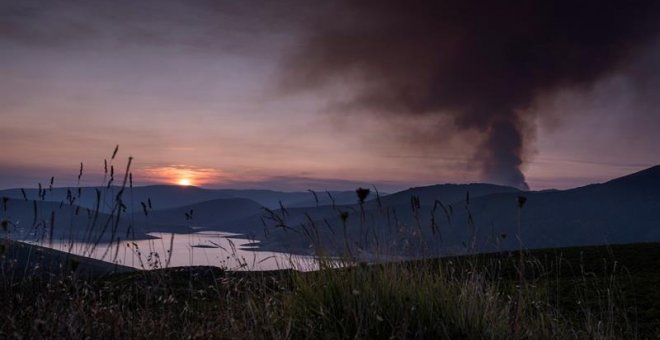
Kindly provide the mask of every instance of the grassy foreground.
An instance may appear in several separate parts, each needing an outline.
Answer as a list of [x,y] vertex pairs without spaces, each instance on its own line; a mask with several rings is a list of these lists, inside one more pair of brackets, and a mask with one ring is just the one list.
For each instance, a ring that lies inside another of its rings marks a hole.
[[517,254],[496,254],[337,269],[330,268],[308,273],[289,271],[259,272],[227,272],[218,268],[194,267],[118,273],[94,277],[67,274],[66,270],[49,275],[30,275],[17,279],[4,275],[0,288],[0,338],[287,338],[453,338],[490,339],[597,338],[608,339],[657,337],[660,333],[660,295],[656,288],[660,282],[660,244],[639,244],[625,246],[557,249],[537,251],[525,255],[524,273],[520,269]]

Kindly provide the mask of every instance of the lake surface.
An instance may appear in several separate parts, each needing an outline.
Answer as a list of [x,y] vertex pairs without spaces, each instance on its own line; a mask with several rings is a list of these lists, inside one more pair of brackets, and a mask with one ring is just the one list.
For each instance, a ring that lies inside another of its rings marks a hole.
[[93,245],[81,242],[53,241],[51,245],[47,243],[26,242],[80,255],[141,269],[149,269],[184,266],[215,266],[231,270],[261,271],[265,270],[292,269],[306,271],[318,269],[318,261],[313,257],[276,252],[258,251],[243,248],[252,241],[238,237],[241,235],[222,232],[207,231],[188,234],[149,233],[154,239],[145,240],[123,241],[119,243]]

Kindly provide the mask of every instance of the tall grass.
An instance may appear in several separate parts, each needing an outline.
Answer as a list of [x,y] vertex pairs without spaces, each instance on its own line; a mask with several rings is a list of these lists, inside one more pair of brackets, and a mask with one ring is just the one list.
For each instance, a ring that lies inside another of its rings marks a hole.
[[[87,338],[253,338],[301,339],[373,338],[522,339],[609,339],[632,338],[636,334],[621,317],[622,311],[615,308],[614,294],[599,295],[614,287],[598,282],[570,282],[577,285],[568,290],[553,280],[531,284],[518,301],[514,295],[517,290],[515,276],[497,278],[498,273],[491,270],[497,262],[464,258],[451,261],[429,261],[397,263],[336,269],[327,268],[312,272],[281,271],[277,272],[230,272],[203,267],[177,268],[114,275],[94,280],[85,280],[69,275],[41,279],[31,278],[2,287],[0,294],[0,336]],[[555,287],[583,302],[574,310],[562,310],[550,294]],[[519,328],[514,334],[511,327],[514,302],[521,311],[517,317]]]

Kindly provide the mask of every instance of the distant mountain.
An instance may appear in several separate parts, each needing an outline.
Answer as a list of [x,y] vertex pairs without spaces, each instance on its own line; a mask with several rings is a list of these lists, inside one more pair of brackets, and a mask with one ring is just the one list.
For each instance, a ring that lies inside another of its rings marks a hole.
[[[525,195],[527,201],[520,211],[523,247],[540,248],[566,246],[613,244],[660,241],[660,165],[633,174],[602,183],[564,191],[531,193]],[[488,225],[498,233],[510,235],[499,243],[501,248],[512,249],[518,245],[516,238],[518,222],[516,218],[518,211],[516,195],[495,195],[473,200],[475,224],[486,229],[480,231],[479,240],[483,248],[492,248],[492,244],[488,244]],[[460,223],[466,220],[465,213],[456,220]]]
[[[521,190],[512,187],[489,184],[476,183],[470,184],[446,184],[418,187],[412,188],[386,196],[381,198],[381,201],[384,206],[389,206],[410,204],[412,196],[419,198],[420,204],[430,206],[434,205],[436,200],[445,203],[451,203],[464,200],[468,192],[472,197],[476,197],[499,193],[516,193]],[[372,201],[369,206],[373,206],[374,202]]]
[[86,208],[53,202],[17,199],[8,199],[0,217],[8,223],[8,236],[13,239],[35,241],[48,241],[52,240],[106,242],[111,240],[132,238],[137,239],[149,238],[144,229],[137,225],[129,226],[128,222],[102,212],[96,212]]
[[[280,203],[286,207],[317,206],[316,200],[311,192],[285,192],[266,190],[205,189],[191,186],[153,185],[130,188],[126,188],[122,195],[123,204],[127,206],[129,211],[142,212],[142,202],[147,203],[151,202],[151,208],[159,210],[187,206],[193,204],[217,199],[238,198],[250,199],[265,207],[276,209],[280,207]],[[50,189],[46,188],[42,191],[44,200],[48,201],[70,203],[95,210],[99,202],[99,210],[103,212],[111,212],[114,207],[117,195],[120,191],[119,187],[113,186],[109,188],[105,187],[57,188]],[[0,197],[6,197],[19,199],[24,198],[23,191],[29,200],[40,200],[39,191],[35,189],[9,189],[0,191]],[[354,191],[333,191],[329,192],[338,204],[356,203],[357,199]],[[326,192],[317,192],[318,205],[331,204],[331,200]]]
[[[141,201],[146,204],[150,202],[153,209],[165,209],[188,205],[194,203],[221,198],[229,198],[233,197],[225,193],[188,186],[153,185],[140,187],[126,188],[122,195],[123,202],[128,208],[128,212],[142,212]],[[116,196],[120,191],[119,187],[113,186],[108,188],[104,187],[60,188],[44,189],[43,200],[47,201],[68,203],[95,210],[98,204],[99,210],[103,212],[111,212],[115,205]],[[0,191],[0,196],[4,196],[18,199],[23,198],[23,191],[29,200],[40,200],[39,193],[37,189],[14,189]]]
[[618,178],[605,183],[608,187],[615,189],[621,189],[625,190],[629,193],[633,191],[649,196],[649,198],[657,198],[660,185],[660,164],[642,171]]
[[[456,254],[474,251],[512,250],[519,248],[518,227],[520,222],[522,247],[535,248],[651,242],[660,241],[660,165],[636,173],[606,182],[573,189],[535,192],[522,192],[512,188],[484,185],[445,185],[417,188],[390,195],[381,200],[381,206],[365,205],[364,214],[355,207],[340,207],[323,219],[304,223],[300,217],[289,215],[288,219],[297,221],[293,228],[315,229],[311,237],[301,232],[288,232],[273,228],[268,238],[263,238],[265,248],[286,251],[307,252],[319,245],[327,251],[339,251],[347,245],[355,251],[420,255],[424,253],[443,254]],[[413,195],[419,198],[419,206],[410,201]],[[524,197],[525,201],[521,208],[519,197]],[[442,205],[433,203],[437,200],[442,201]],[[345,219],[340,216],[343,211]]]

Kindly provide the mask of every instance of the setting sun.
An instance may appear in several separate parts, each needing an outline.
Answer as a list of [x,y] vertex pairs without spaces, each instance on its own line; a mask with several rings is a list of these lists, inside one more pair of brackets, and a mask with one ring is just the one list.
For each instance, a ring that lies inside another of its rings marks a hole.
[[211,168],[202,168],[184,164],[179,164],[160,167],[147,168],[142,171],[141,175],[155,182],[159,183],[183,186],[202,186],[221,182],[221,171]]
[[177,184],[183,186],[191,186],[192,184],[191,180],[188,178],[183,178],[178,180]]

